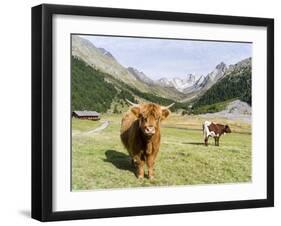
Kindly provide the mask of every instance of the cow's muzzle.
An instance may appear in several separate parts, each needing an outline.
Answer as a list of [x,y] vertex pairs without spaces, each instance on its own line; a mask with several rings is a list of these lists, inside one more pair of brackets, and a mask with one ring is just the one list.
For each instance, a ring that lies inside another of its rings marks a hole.
[[151,136],[155,134],[155,127],[151,126],[147,127],[144,129],[145,136],[146,135],[147,136]]

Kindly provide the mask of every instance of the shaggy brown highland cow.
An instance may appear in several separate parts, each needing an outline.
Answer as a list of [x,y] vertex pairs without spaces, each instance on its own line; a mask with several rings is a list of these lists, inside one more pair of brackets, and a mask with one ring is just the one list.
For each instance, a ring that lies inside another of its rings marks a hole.
[[161,106],[157,104],[151,103],[147,103],[135,104],[127,100],[128,103],[132,106],[124,116],[123,116],[121,124],[121,135],[120,135],[122,142],[127,150],[132,159],[132,162],[136,168],[136,175],[139,179],[144,177],[144,166],[146,162],[148,169],[148,178],[151,179],[154,177],[154,166],[155,160],[159,151],[160,145],[161,134],[160,133],[160,125],[161,121],[167,118],[170,113],[169,108],[174,105],[172,104],[166,107]]

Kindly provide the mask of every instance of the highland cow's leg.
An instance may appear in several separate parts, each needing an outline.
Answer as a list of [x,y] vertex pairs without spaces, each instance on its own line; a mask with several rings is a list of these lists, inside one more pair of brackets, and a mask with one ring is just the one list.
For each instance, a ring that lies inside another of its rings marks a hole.
[[137,174],[137,178],[141,179],[144,178],[144,161],[141,161],[139,165],[138,166]]
[[154,177],[154,168],[155,156],[153,155],[148,155],[147,158],[146,165],[147,163],[148,171],[148,175],[149,179],[153,179]]
[[145,160],[143,156],[143,154],[140,159],[140,163],[138,167],[137,177],[141,179],[142,178],[144,178],[144,170]]
[[133,159],[134,164],[136,168],[136,174],[137,178],[144,178],[144,164],[145,162],[143,158],[137,155],[138,156],[134,156]]

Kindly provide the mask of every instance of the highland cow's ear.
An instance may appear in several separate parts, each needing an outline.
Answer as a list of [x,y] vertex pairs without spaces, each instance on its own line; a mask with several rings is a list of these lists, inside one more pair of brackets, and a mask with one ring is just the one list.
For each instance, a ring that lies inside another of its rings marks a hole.
[[161,120],[163,120],[167,118],[170,114],[171,113],[169,109],[162,109],[162,115]]
[[131,108],[131,112],[137,117],[141,116],[140,115],[140,107],[135,106]]

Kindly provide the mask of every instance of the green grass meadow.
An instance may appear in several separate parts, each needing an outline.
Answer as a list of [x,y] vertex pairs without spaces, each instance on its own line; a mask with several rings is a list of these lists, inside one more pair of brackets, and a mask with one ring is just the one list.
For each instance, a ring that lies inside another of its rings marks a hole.
[[[219,147],[215,146],[212,138],[209,139],[209,147],[203,146],[202,122],[205,120],[197,116],[182,116],[174,114],[165,121],[162,125],[161,132],[162,136],[160,150],[155,163],[155,177],[152,181],[146,178],[142,179],[137,179],[134,174],[134,169],[131,164],[130,159],[120,140],[120,125],[122,114],[103,114],[100,121],[95,121],[72,119],[72,190],[91,190],[95,189],[158,186],[188,185],[201,184],[234,183],[247,182],[251,181],[251,126],[240,122],[223,119],[211,120],[229,124],[233,132],[221,137]],[[100,126],[106,120],[110,121],[109,126],[100,132],[95,133],[91,133],[92,130]]]

